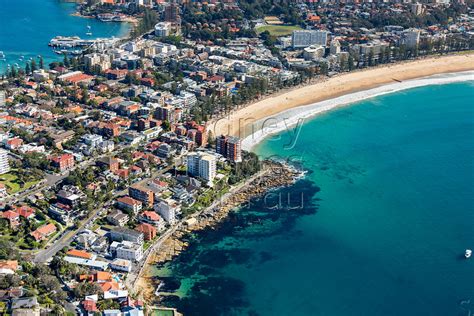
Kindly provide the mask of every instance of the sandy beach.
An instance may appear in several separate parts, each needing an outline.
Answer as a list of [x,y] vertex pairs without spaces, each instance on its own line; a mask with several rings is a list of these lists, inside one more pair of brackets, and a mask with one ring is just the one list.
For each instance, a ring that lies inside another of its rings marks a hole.
[[474,70],[474,53],[434,57],[388,65],[347,73],[332,77],[327,80],[292,89],[288,91],[269,96],[238,110],[223,118],[211,121],[207,128],[215,135],[227,134],[245,138],[251,133],[249,130],[252,124],[266,118],[272,117],[287,110],[353,93],[370,89],[389,84],[400,83],[407,80],[425,77],[439,74],[460,72]]

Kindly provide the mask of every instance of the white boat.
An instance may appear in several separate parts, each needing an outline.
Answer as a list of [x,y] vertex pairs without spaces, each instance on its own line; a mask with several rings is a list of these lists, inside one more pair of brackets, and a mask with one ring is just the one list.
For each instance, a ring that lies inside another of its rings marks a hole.
[[6,58],[6,57],[3,51],[0,51],[0,60],[5,60]]
[[88,32],[87,30],[86,35],[91,36],[92,36],[91,27],[92,26],[87,25]]
[[466,249],[465,252],[465,257],[466,259],[471,257],[472,253],[472,250],[470,249]]

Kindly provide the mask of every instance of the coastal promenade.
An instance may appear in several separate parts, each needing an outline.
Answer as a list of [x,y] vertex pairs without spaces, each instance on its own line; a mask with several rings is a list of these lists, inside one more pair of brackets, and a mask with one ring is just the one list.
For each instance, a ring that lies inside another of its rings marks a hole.
[[[250,201],[250,199],[261,196],[272,189],[285,186],[291,184],[302,175],[301,171],[291,167],[288,165],[275,162],[267,162],[261,171],[244,181],[234,186],[225,194],[215,201],[209,206],[187,218],[182,219],[179,223],[164,234],[150,249],[138,270],[130,274],[126,284],[132,291],[148,303],[156,303],[155,282],[152,282],[147,274],[147,268],[156,263],[163,263],[170,260],[185,248],[188,244],[181,239],[190,232],[212,227],[225,218],[233,209]],[[198,220],[190,225],[186,221],[193,218]]]
[[[145,251],[144,258],[138,266],[131,272],[127,275],[126,286],[136,292],[137,282],[140,278],[149,264],[152,253],[159,251],[164,242],[178,230],[184,226],[185,221],[190,219],[186,217],[181,220],[170,228],[161,236],[156,240],[154,244]],[[258,178],[262,177],[272,170],[270,167],[265,167],[256,174],[242,182],[234,186],[225,194],[215,201],[209,206],[193,214],[191,218],[198,218],[201,214],[212,213],[218,207],[225,204],[234,194],[250,184]]]

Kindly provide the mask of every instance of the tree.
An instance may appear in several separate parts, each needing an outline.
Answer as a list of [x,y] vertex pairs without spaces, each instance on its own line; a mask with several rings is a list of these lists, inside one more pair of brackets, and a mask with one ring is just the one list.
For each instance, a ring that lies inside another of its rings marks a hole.
[[66,67],[69,67],[70,66],[70,62],[68,57],[67,54],[68,53],[64,53],[64,55],[63,62]]
[[33,72],[38,69],[37,68],[36,62],[33,58],[33,60],[31,60],[31,72]]
[[40,69],[44,69],[44,60],[42,56],[40,56],[39,59],[39,65]]
[[83,297],[87,295],[91,295],[100,294],[102,291],[101,287],[98,284],[94,283],[82,282],[84,283],[79,283],[74,289],[73,291],[76,297]]
[[30,74],[31,72],[30,64],[28,63],[26,63],[25,68],[25,72],[26,74]]
[[349,71],[352,71],[354,68],[354,59],[352,55],[349,55],[348,60],[348,67]]
[[117,302],[111,299],[105,299],[107,300],[102,300],[97,303],[97,308],[102,311],[107,310],[119,309],[120,308],[120,304]]

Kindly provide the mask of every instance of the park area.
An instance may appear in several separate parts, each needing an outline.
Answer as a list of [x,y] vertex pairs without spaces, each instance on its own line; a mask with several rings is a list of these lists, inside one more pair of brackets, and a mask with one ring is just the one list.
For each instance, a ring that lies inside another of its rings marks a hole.
[[273,36],[277,37],[291,35],[294,30],[301,30],[301,27],[296,25],[261,25],[263,26],[259,26],[256,28],[256,32],[260,34],[261,33],[267,31]]
[[31,187],[37,183],[39,181],[25,181],[20,178],[17,171],[13,170],[12,169],[9,173],[1,174],[0,177],[0,183],[2,183],[6,186],[8,194],[14,194],[22,190],[25,190]]

